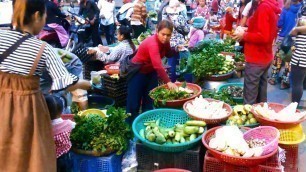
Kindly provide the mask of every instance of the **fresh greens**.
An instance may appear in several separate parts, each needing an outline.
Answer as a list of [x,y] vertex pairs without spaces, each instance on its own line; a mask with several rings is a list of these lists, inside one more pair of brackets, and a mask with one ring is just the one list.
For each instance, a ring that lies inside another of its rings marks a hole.
[[166,105],[166,102],[172,100],[178,100],[190,97],[190,94],[185,91],[174,90],[170,90],[170,89],[163,87],[159,87],[161,88],[157,88],[149,94],[152,99],[154,100],[154,104],[155,106],[159,106],[159,105],[158,101],[162,101],[162,105]]
[[73,146],[78,149],[98,151],[104,152],[108,150],[114,151],[118,154],[120,154],[128,148],[128,142],[133,136],[131,128],[125,121],[125,120],[129,115],[125,113],[125,109],[112,107],[107,110],[107,115],[110,117],[104,118],[96,114],[92,114],[84,116],[75,116],[76,126],[72,131],[70,138]]
[[232,106],[236,104],[233,99],[230,93],[229,94],[226,90],[222,90],[218,92],[215,90],[203,90],[202,93],[203,98],[211,98],[222,101]]

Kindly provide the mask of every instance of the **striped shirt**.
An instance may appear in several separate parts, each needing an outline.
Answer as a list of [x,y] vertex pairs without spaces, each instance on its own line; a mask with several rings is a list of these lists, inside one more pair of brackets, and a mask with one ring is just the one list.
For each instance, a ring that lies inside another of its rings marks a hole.
[[[14,52],[12,52],[0,65],[0,71],[8,73],[28,76],[31,69],[38,53],[43,42],[37,39],[34,36],[24,41]],[[44,50],[35,72],[34,75],[37,76],[41,76],[43,69],[47,70],[53,81],[51,89],[54,91],[58,91],[64,89],[78,81],[78,77],[73,75],[68,72],[63,63],[61,59],[56,54],[51,46],[47,44]],[[23,36],[20,32],[12,30],[0,30],[0,54],[1,54]]]
[[296,36],[295,43],[295,50],[292,56],[291,60],[291,64],[294,65],[301,67],[306,67],[306,35],[305,35],[300,34]]

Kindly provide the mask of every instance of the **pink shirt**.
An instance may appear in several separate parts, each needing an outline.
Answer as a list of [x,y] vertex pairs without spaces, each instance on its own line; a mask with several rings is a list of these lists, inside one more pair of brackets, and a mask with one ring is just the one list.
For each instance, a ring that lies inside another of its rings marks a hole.
[[195,17],[201,16],[207,19],[208,19],[210,15],[209,10],[210,9],[206,6],[202,7],[201,6],[197,6],[195,13]]
[[191,47],[195,47],[196,44],[204,39],[204,31],[200,29],[195,29],[191,31],[191,34],[189,44],[188,46]]

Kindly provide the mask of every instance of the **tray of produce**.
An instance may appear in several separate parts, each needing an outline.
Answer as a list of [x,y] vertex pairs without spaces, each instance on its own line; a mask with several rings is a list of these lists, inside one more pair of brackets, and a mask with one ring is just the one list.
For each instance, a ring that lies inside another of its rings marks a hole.
[[222,101],[230,105],[231,106],[237,105],[236,104],[236,103],[231,95],[232,94],[230,94],[224,90],[217,91],[216,89],[205,89],[204,91],[203,89],[201,96],[202,94],[203,98],[210,98]]
[[226,84],[220,85],[217,89],[218,93],[219,92],[223,90],[229,94],[230,94],[233,99],[236,103],[242,104],[243,102],[243,83],[228,83]]
[[226,124],[227,125],[234,125],[248,127],[253,128],[259,126],[259,124],[255,118],[254,117],[253,113],[251,112],[252,106],[247,104],[245,105],[237,105],[233,107],[233,114],[227,119]]
[[157,87],[150,91],[149,96],[154,100],[154,104],[157,108],[159,106],[166,107],[170,107],[181,108],[185,102],[191,100],[200,95],[202,90],[201,87],[195,84],[183,82],[184,83],[174,83],[179,87],[178,90],[171,90],[166,86],[168,85],[162,85],[158,87]]
[[184,111],[193,119],[204,121],[208,124],[218,124],[223,122],[227,120],[227,119],[232,113],[233,112],[231,106],[221,101],[213,99],[205,98],[204,99],[201,95],[193,100],[191,100],[186,102],[183,107]]
[[275,103],[264,103],[254,104],[253,107],[251,111],[258,122],[262,125],[274,126],[274,127],[282,129],[283,128],[289,128],[294,127],[299,124],[306,120],[306,111],[302,112],[301,112],[297,109],[298,103],[294,102],[287,106],[281,104]]
[[278,150],[278,146],[279,132],[276,128],[267,126],[254,128],[243,132],[246,128],[240,129],[236,126],[224,126],[220,127],[216,127],[209,130],[203,135],[202,141],[204,145],[210,152],[213,156],[227,163],[240,166],[255,166],[264,162],[270,157],[274,155]]
[[201,139],[202,135],[206,130],[206,122],[202,121],[191,120],[185,112],[180,110],[170,109],[158,109],[154,110],[148,111],[138,116],[134,121],[132,127],[135,137],[139,139],[144,145],[154,150],[165,152],[181,152],[189,149],[195,146]]

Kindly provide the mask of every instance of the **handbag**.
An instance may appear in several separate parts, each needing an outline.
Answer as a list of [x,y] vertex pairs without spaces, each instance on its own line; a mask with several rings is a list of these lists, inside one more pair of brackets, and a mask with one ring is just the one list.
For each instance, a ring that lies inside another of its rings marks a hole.
[[130,80],[138,71],[139,73],[140,67],[141,69],[142,64],[138,63],[134,63],[132,62],[132,58],[136,55],[137,51],[136,51],[132,54],[127,56],[123,59],[120,62],[120,76],[127,79],[128,80]]

